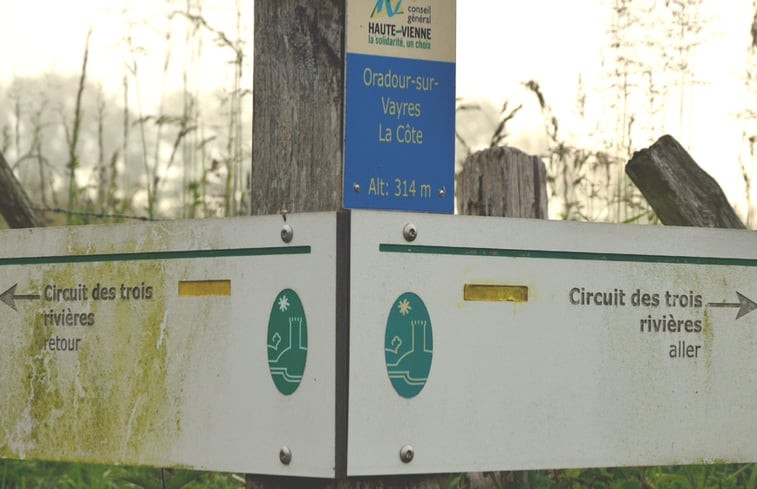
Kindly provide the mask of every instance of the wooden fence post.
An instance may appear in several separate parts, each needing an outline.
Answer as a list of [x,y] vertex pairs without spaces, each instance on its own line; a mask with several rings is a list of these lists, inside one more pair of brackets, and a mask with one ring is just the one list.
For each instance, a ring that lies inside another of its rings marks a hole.
[[0,194],[2,197],[0,204],[0,212],[10,228],[44,227],[45,223],[37,214],[34,210],[30,200],[23,188],[14,175],[2,152],[0,152]]
[[[460,173],[456,177],[457,210],[459,214],[468,215],[548,219],[547,179],[546,166],[539,157],[527,154],[517,148],[509,147],[495,147],[476,152],[467,158]],[[468,474],[472,487],[495,487],[480,473]],[[519,476],[517,472],[507,472],[508,480],[514,480]]]
[[625,171],[640,190],[657,214],[663,224],[671,225],[745,229],[744,225],[736,214],[716,181],[700,167],[678,142],[671,136],[665,135],[648,148],[636,152],[626,166]]
[[536,156],[529,155],[516,148],[506,147],[498,147],[480,151],[468,157],[457,179],[457,205],[458,213],[468,215],[533,218],[544,219],[548,218],[548,211],[546,183],[547,179],[546,168],[542,160]]

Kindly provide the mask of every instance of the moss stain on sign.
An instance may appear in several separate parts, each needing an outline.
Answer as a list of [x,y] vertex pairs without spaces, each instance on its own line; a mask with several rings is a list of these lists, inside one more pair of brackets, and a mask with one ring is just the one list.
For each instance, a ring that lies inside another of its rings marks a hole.
[[[169,343],[165,326],[165,296],[167,289],[163,262],[148,261],[136,263],[114,262],[51,265],[43,268],[32,286],[41,291],[48,283],[68,288],[84,282],[91,289],[97,284],[115,288],[118,295],[114,300],[92,300],[77,302],[48,302],[20,309],[13,327],[21,329],[13,338],[25,347],[14,349],[12,363],[16,370],[3,378],[4,399],[0,401],[0,434],[5,442],[0,448],[0,457],[87,461],[109,459],[125,464],[163,461],[170,465],[171,446],[181,433],[179,410],[181,386],[169,379],[168,358]],[[94,314],[95,321],[93,326],[54,326],[44,323],[44,309],[61,309]],[[78,351],[49,351],[44,344],[56,335],[65,338],[81,338]],[[122,298],[120,289],[121,285],[152,288],[152,298]]]

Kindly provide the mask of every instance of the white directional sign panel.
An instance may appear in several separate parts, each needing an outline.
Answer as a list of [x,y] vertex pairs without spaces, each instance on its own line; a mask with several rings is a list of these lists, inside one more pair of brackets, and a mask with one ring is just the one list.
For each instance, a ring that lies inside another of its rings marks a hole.
[[272,217],[3,231],[0,242],[0,458],[36,459],[183,467],[270,474],[335,477],[335,320],[336,214],[287,216],[294,235],[289,243],[282,241],[282,216]]
[[591,224],[413,214],[352,212],[348,475],[365,475],[601,466],[704,463],[710,461],[757,461],[757,283],[757,232]]

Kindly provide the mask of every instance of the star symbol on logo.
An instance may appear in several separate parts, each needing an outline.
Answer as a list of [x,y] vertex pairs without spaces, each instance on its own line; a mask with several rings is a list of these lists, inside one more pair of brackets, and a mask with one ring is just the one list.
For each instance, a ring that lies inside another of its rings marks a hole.
[[282,295],[279,299],[278,301],[278,305],[281,312],[286,312],[290,304],[286,295]]
[[406,299],[404,299],[398,303],[398,308],[401,315],[405,316],[409,313],[412,308],[409,301]]

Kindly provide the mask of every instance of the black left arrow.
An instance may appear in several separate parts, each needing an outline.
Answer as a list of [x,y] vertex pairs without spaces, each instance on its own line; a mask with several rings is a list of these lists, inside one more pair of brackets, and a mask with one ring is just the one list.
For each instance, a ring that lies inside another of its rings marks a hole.
[[16,295],[15,292],[18,284],[14,284],[14,285],[0,295],[0,301],[4,302],[7,305],[15,311],[18,311],[15,303],[16,300],[39,300],[41,295],[35,294],[26,294]]

